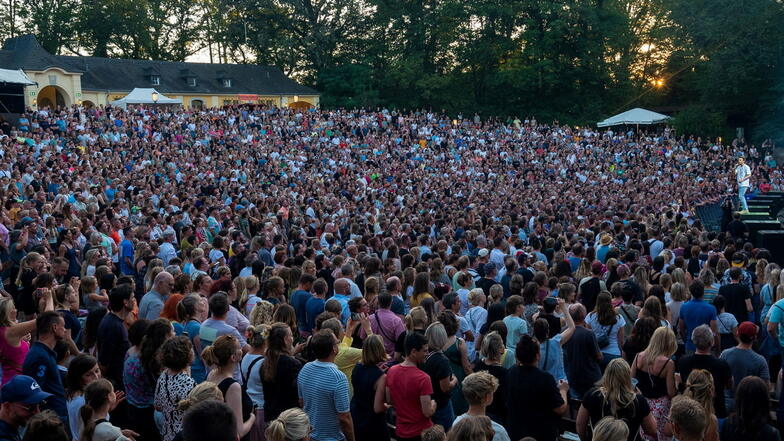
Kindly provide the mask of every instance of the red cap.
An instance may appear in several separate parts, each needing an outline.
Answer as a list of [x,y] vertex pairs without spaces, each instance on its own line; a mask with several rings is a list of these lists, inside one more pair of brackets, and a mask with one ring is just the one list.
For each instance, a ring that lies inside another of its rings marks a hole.
[[741,323],[738,327],[738,336],[744,336],[750,339],[756,337],[758,331],[758,327],[754,323],[747,321]]

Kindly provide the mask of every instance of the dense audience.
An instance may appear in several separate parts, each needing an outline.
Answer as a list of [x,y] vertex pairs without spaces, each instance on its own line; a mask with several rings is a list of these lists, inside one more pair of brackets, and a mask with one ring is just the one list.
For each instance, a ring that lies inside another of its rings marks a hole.
[[583,441],[776,440],[784,407],[770,418],[784,342],[784,277],[768,251],[749,242],[739,217],[723,231],[707,231],[695,210],[701,204],[719,202],[738,189],[732,167],[745,156],[756,191],[784,190],[784,176],[771,157],[738,139],[727,145],[670,132],[603,131],[517,119],[455,119],[430,112],[289,110],[248,107],[203,110],[76,108],[29,111],[16,128],[0,137],[0,295],[0,440],[159,441],[521,440],[554,441],[568,429]]

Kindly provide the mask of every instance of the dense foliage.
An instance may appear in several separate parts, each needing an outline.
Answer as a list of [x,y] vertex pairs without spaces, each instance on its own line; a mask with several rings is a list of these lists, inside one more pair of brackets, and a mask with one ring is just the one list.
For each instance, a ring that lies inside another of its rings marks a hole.
[[[757,137],[783,132],[784,38],[779,30],[784,22],[784,3],[780,0],[233,0],[5,0],[2,5],[2,32],[5,37],[31,31],[52,53],[183,60],[198,52],[215,62],[260,63],[277,65],[294,77],[323,91],[323,106],[388,106],[400,108],[431,108],[454,113],[549,118],[578,123],[593,121],[637,105],[676,113],[681,127],[716,135],[738,126],[757,131]],[[711,117],[694,118],[703,111]]]

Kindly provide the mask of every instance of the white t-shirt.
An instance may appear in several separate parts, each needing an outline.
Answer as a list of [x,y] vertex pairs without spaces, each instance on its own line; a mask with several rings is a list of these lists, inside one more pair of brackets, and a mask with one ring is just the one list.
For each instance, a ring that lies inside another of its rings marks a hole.
[[738,184],[740,186],[746,187],[750,186],[750,180],[741,181],[746,177],[751,175],[750,167],[746,164],[742,165],[738,165],[735,170],[736,175]]

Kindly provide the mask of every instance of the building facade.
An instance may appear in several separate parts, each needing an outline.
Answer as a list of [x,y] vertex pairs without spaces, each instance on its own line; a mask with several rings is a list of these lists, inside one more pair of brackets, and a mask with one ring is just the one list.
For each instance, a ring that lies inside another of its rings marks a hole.
[[11,69],[21,69],[38,85],[25,87],[25,104],[31,108],[60,105],[65,106],[76,104],[88,106],[105,105],[122,98],[135,88],[154,88],[168,97],[181,99],[185,108],[204,108],[243,103],[272,105],[281,107],[310,108],[318,106],[320,94],[314,89],[301,85],[286,76],[280,69],[271,66],[177,62],[55,55],[48,53],[37,41],[33,35],[25,35],[6,40],[0,53],[0,68]]

